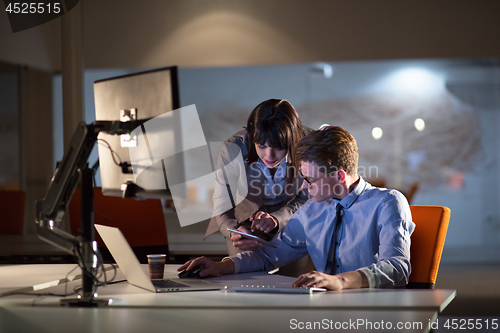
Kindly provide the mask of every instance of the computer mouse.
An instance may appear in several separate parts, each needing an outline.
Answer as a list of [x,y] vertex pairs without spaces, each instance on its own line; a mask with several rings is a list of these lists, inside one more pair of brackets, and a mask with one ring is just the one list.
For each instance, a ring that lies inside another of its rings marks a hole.
[[203,278],[198,274],[203,270],[200,268],[195,268],[194,270],[188,271],[184,270],[182,271],[178,274],[179,278]]

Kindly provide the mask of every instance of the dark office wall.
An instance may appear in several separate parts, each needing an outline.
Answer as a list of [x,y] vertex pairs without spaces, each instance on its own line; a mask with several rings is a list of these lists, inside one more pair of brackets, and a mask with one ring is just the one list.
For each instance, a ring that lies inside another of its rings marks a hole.
[[[85,43],[88,48],[85,56],[87,65],[93,68],[118,66],[155,67],[169,63],[184,66],[218,66],[293,63],[322,60],[327,61],[410,58],[461,57],[478,57],[500,55],[500,47],[496,41],[500,39],[500,22],[497,18],[500,11],[500,3],[494,0],[472,1],[463,0],[385,1],[360,0],[352,1],[326,0],[292,0],[192,1],[149,1],[147,6],[130,10],[129,1],[117,8],[115,1],[103,3],[87,2],[84,7]],[[104,59],[103,54],[110,58]]]
[[52,121],[53,117],[52,92],[52,73],[25,67],[0,62],[0,99],[1,103],[0,112],[0,190],[22,190],[26,192],[25,222],[25,232],[33,234],[35,227],[35,200],[43,198],[54,171],[53,158],[53,145],[54,135]]
[[21,108],[22,116],[21,128],[22,133],[21,137],[22,177],[23,188],[26,192],[25,229],[25,233],[34,233],[35,227],[35,201],[39,199],[43,199],[51,178],[54,172],[53,161],[53,153],[52,88],[52,74],[44,71],[27,68],[21,69],[21,84],[20,88],[22,104]]
[[[85,68],[151,68],[174,64],[185,67],[200,67],[300,63],[322,60],[327,61],[415,58],[475,58],[500,56],[500,21],[498,17],[500,2],[496,0],[427,0],[413,1],[385,0],[381,1],[365,0],[348,1],[340,0],[239,0],[150,0],[139,3],[134,0],[112,0],[108,1],[82,1]],[[32,29],[12,34],[5,12],[0,14],[0,60],[26,64],[36,68],[59,70],[61,66],[61,29],[60,18]]]
[[20,115],[19,82],[19,66],[16,66],[0,62],[0,99],[1,103],[0,112],[0,190],[19,190],[21,186],[20,167]]

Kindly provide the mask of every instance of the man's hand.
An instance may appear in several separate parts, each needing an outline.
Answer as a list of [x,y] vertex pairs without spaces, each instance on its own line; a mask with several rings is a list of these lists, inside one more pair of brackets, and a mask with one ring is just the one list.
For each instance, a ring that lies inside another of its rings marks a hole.
[[275,218],[269,214],[261,211],[258,211],[258,212],[251,216],[249,219],[252,223],[251,227],[251,231],[260,230],[266,233],[268,233],[272,230],[278,226],[278,222],[276,218]]
[[333,275],[313,271],[301,275],[292,283],[292,287],[312,287],[325,288],[331,290],[337,290],[359,288],[363,288],[368,287],[368,281],[365,275],[358,271],[354,271]]
[[[248,239],[236,233],[231,233],[231,239],[233,243],[233,246],[240,250],[245,251],[259,246],[263,244],[255,240]],[[236,230],[251,234],[250,230],[243,226],[241,226]]]
[[193,260],[188,261],[177,269],[177,271],[185,270],[190,271],[196,268],[202,268],[203,270],[199,273],[200,277],[216,276],[221,275],[234,273],[234,264],[232,260],[226,259],[220,262],[215,262],[205,257],[200,257]]

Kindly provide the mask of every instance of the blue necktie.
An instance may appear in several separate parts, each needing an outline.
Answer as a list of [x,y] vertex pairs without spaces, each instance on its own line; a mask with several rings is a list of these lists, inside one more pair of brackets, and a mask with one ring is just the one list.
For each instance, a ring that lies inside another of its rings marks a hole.
[[336,252],[339,245],[336,240],[342,221],[343,212],[343,208],[341,204],[337,202],[336,211],[336,219],[334,229],[327,259],[327,265],[326,263],[325,273],[329,274],[334,275],[336,270],[336,257],[337,253]]

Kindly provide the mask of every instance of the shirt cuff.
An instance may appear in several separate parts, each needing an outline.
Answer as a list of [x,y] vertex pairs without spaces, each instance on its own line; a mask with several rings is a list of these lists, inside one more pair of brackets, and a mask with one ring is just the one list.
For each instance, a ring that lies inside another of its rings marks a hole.
[[229,256],[227,257],[225,257],[221,260],[224,261],[226,259],[231,259],[229,260],[233,261],[234,265],[234,274],[238,274],[240,270],[240,268],[239,261],[234,259],[233,257]]
[[376,284],[375,277],[374,273],[367,267],[363,267],[357,270],[358,271],[365,275],[368,281],[368,287],[371,288],[376,288]]

